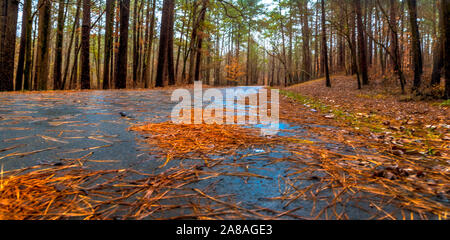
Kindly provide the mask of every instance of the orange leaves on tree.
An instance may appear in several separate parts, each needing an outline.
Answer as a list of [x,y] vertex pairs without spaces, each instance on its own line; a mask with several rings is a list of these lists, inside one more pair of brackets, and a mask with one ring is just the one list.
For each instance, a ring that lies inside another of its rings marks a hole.
[[228,64],[225,66],[225,70],[227,73],[226,79],[229,81],[234,82],[238,82],[240,77],[244,75],[245,75],[245,73],[237,58],[233,57],[231,60],[230,64]]

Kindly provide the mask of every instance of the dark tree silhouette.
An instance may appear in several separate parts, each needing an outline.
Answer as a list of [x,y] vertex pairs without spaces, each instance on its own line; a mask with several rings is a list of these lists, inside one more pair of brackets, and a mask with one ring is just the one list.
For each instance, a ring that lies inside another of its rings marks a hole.
[[117,59],[117,63],[115,67],[115,80],[116,88],[120,89],[122,88],[126,88],[127,78],[127,71],[128,37],[129,16],[130,8],[130,0],[120,0],[120,34],[118,54]]
[[411,35],[412,37],[411,42],[412,62],[414,69],[414,78],[412,90],[414,92],[418,91],[421,83],[422,65],[422,59],[420,42],[420,38],[418,26],[417,21],[417,7],[416,0],[408,0],[407,2],[409,11],[409,15],[411,30]]
[[103,89],[108,89],[111,87],[110,80],[110,73],[111,59],[113,40],[113,35],[112,37],[113,30],[114,12],[115,0],[107,0],[106,3],[106,17],[105,22],[106,20],[105,29],[105,39],[104,56],[104,60],[103,83]]
[[446,0],[441,0],[442,18],[442,26],[441,30],[443,35],[444,53],[444,69],[445,87],[445,91],[444,96],[446,99],[450,99],[450,1]]
[[59,3],[58,9],[57,28],[56,36],[55,51],[55,62],[53,72],[54,85],[54,89],[61,89],[62,85],[61,73],[62,65],[62,54],[63,40],[64,20],[65,0],[60,0]]
[[322,38],[323,64],[325,69],[326,85],[327,87],[331,87],[331,83],[329,74],[328,61],[327,42],[326,37],[325,12],[325,5],[324,0],[321,1],[322,19]]
[[155,87],[163,87],[165,82],[174,83],[175,79],[174,78],[173,55],[173,45],[169,45],[168,43],[173,41],[174,5],[174,0],[164,0],[163,4],[161,25],[160,32],[160,43],[159,48],[157,68],[156,80]]
[[[25,0],[24,3],[22,15],[22,23],[21,30],[20,45],[18,61],[16,75],[16,81],[15,90],[22,90],[22,85],[24,90],[29,90],[30,82],[29,67],[30,69],[29,63],[30,65],[31,56],[29,56],[31,53],[31,29],[32,25],[31,20],[31,10],[32,4],[31,0]],[[24,65],[27,70],[26,72],[24,69]]]
[[14,67],[14,62],[15,48],[12,46],[15,46],[16,36],[17,19],[18,11],[18,0],[2,0],[0,7],[0,91],[11,91],[15,89],[13,89]]
[[50,0],[40,0],[38,4],[39,8],[39,16],[37,48],[35,68],[35,72],[34,83],[33,89],[38,90],[45,90],[47,89],[49,57],[49,51],[50,35],[51,27],[50,29],[51,12],[51,8],[52,8]]
[[90,4],[91,6],[90,0],[83,0],[83,17],[82,21],[81,52],[81,89],[90,89],[90,58],[89,49],[90,43],[89,45],[90,33]]
[[358,34],[358,42],[359,64],[359,71],[361,75],[362,79],[362,84],[365,85],[369,84],[368,75],[367,59],[366,48],[366,44],[362,20],[361,7],[361,1],[359,0],[354,0],[355,9]]

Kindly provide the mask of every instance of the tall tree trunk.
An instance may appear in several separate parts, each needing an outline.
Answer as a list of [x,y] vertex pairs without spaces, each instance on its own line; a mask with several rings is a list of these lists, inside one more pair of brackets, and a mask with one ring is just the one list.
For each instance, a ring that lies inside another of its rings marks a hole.
[[160,41],[157,66],[156,83],[155,82],[156,87],[163,87],[166,79],[167,79],[169,83],[174,82],[173,58],[170,59],[171,55],[173,56],[173,46],[174,45],[170,46],[171,38],[173,39],[173,28],[174,0],[164,0],[163,4],[161,25],[160,32]]
[[174,53],[173,55],[174,50],[173,49],[174,43],[173,38],[174,40],[174,24],[175,18],[175,1],[171,1],[170,9],[171,9],[170,13],[169,26],[169,32],[167,45],[167,53],[168,81],[168,85],[175,85],[174,62]]
[[398,75],[401,87],[401,90],[404,95],[405,91],[405,80],[402,69],[398,42],[396,15],[396,5],[395,0],[390,0],[390,8],[391,6],[390,13],[389,26],[391,34],[391,57],[394,64],[394,70],[397,74]]
[[[99,23],[97,26],[97,38],[96,36],[97,44],[97,51],[95,55],[96,57],[95,61],[96,63],[96,88],[98,89],[102,89],[101,82],[101,59],[101,31],[102,27]],[[98,19],[99,21],[101,20],[99,19]]]
[[321,1],[322,21],[322,42],[323,60],[323,64],[325,69],[326,85],[327,87],[331,87],[331,83],[329,74],[328,63],[328,58],[326,34],[325,15],[325,5],[324,0]]
[[411,30],[411,37],[412,35],[411,44],[412,44],[411,49],[413,58],[414,74],[414,79],[413,84],[412,91],[415,92],[419,91],[420,83],[421,85],[422,63],[422,59],[420,42],[420,38],[418,26],[417,21],[417,13],[416,0],[408,0],[407,2],[408,6],[410,22]]
[[27,51],[29,46],[31,46],[31,23],[32,25],[31,18],[31,0],[25,0],[24,3],[22,15],[22,21],[21,32],[20,47],[18,60],[18,64],[16,74],[16,82],[15,89],[16,91],[24,89],[25,90],[29,90],[29,72],[25,74],[24,73],[25,58],[31,53]]
[[251,45],[250,41],[251,37],[250,38],[251,32],[251,25],[249,20],[248,27],[247,41],[247,45],[246,68],[246,85],[249,85],[250,75],[250,55]]
[[443,19],[442,24],[442,31],[441,29],[443,35],[444,53],[444,67],[445,89],[444,96],[447,100],[448,99],[450,98],[450,1],[446,0],[441,0],[442,18]]
[[[70,80],[70,84],[69,88],[72,89],[77,89],[78,87],[78,81],[79,79],[78,74],[79,68],[78,64],[79,58],[79,52],[81,48],[80,43],[80,33],[78,32],[76,36],[75,42],[74,57],[74,62],[72,68],[71,76]],[[77,20],[77,29],[79,25],[80,27],[80,23],[78,18]]]
[[18,13],[18,0],[3,0],[0,4],[0,91],[10,91],[14,90],[14,66],[15,48],[16,32]]
[[[367,55],[368,62],[368,66],[370,67],[372,66],[373,52],[373,41],[370,37],[366,38],[368,46],[368,52],[367,50],[368,57]],[[371,1],[369,4],[369,2],[365,4],[370,7],[368,11],[368,17],[366,27],[366,31],[370,32],[370,33],[374,32],[372,30],[372,15],[373,7]]]
[[49,57],[49,49],[51,25],[50,26],[51,14],[51,0],[40,0],[38,4],[39,8],[39,18],[37,50],[36,58],[35,71],[35,83],[34,90],[46,90],[47,88],[48,75]]
[[[349,33],[350,35],[348,39],[348,44],[350,49],[351,65],[351,75],[356,74],[357,86],[358,89],[361,89],[361,85],[360,76],[357,66],[357,62],[356,43],[356,32],[355,27],[356,29],[355,22],[355,9],[351,8],[350,15],[350,17],[348,13],[347,16],[346,22],[349,29]],[[347,14],[347,5],[346,4],[345,9],[345,10]]]
[[311,54],[309,42],[310,42],[310,37],[308,8],[308,0],[303,0],[301,6],[299,6],[299,9],[303,12],[302,17],[302,28],[303,46],[302,44],[303,50],[303,70],[301,76],[303,77],[301,77],[303,81],[308,81],[311,77]]
[[38,22],[38,18],[36,17],[34,17],[32,21],[32,41],[30,51],[31,59],[29,67],[30,77],[30,84],[29,89],[31,90],[35,89],[35,76],[33,70],[35,68],[36,50],[37,32],[36,27]]
[[130,0],[120,0],[120,27],[119,46],[117,58],[117,63],[115,67],[115,84],[116,88],[121,89],[126,88],[127,78],[127,73],[128,39],[129,14],[130,10]]
[[144,84],[145,88],[149,88],[151,80],[150,77],[150,68],[153,64],[152,59],[152,47],[155,24],[155,16],[156,0],[152,0],[152,11],[149,29],[147,29],[145,39],[146,39],[146,43],[145,48],[146,48],[145,52],[145,62],[143,66],[143,76]]
[[120,31],[119,27],[120,19],[120,4],[121,6],[120,0],[117,1],[117,5],[115,8],[115,26],[113,30],[114,34],[113,45],[113,51],[111,63],[111,72],[110,76],[111,80],[110,79],[111,84],[111,88],[116,88],[116,72],[117,68],[116,68],[119,56],[119,45]]
[[62,85],[61,73],[62,67],[62,54],[63,40],[64,20],[65,0],[60,0],[59,3],[58,10],[57,31],[56,35],[55,52],[55,59],[53,75],[54,83],[54,90],[61,89]]
[[[181,46],[183,42],[183,38],[186,31],[186,35],[188,34],[189,28],[190,19],[189,17],[188,24],[186,24],[186,20],[188,11],[186,8],[184,11],[181,29],[180,38],[180,44],[177,49],[177,56],[175,62],[176,66],[175,67],[175,78],[178,79],[179,75],[179,61],[181,54]],[[188,4],[188,0],[186,0],[185,2],[186,6]]]
[[32,42],[34,46],[34,39],[32,39],[32,29],[33,19],[31,16],[31,1],[29,5],[26,9],[27,11],[28,9],[28,23],[26,27],[26,34],[27,42],[25,46],[25,59],[24,76],[23,80],[24,90],[30,90],[32,87],[32,63],[33,59]]
[[199,37],[199,32],[204,19],[207,6],[208,0],[202,0],[202,6],[199,12],[197,12],[198,3],[196,1],[194,4],[193,15],[192,15],[194,19],[193,23],[191,39],[189,51],[190,51],[189,68],[188,81],[186,81],[190,84],[193,83],[193,80],[199,80],[197,79],[193,79],[196,77],[197,73],[197,69],[196,64],[197,56],[200,52],[199,45],[201,48],[201,44],[199,44],[199,41],[201,41],[201,37]]
[[[200,76],[202,49],[203,37],[205,36],[200,36],[198,33],[197,35],[198,40],[197,38],[196,56],[196,60],[194,78],[196,81],[200,80]],[[199,19],[199,24],[197,30],[198,31],[202,31],[203,29],[203,24],[206,14],[206,12],[208,1],[203,1],[202,10],[201,8]]]
[[[440,84],[441,72],[444,62],[443,63],[444,47],[444,43],[443,45],[444,37],[443,32],[439,31],[439,35],[435,41],[433,51],[433,67],[432,72],[431,81],[430,85],[438,85]],[[443,28],[442,23],[443,25],[443,18],[442,14],[439,14],[439,29]],[[439,1],[436,2],[439,3]]]
[[316,8],[315,23],[315,32],[314,51],[314,65],[315,63],[314,72],[314,76],[316,77],[320,75],[320,69],[319,50],[319,30],[318,26],[319,18],[319,12],[318,8]]
[[[353,51],[352,54],[355,54],[355,60],[356,58],[356,26],[355,21],[356,17],[355,10],[353,7],[351,10],[351,15],[349,21],[350,21],[349,28],[350,26],[351,36],[351,51]],[[352,58],[351,73],[352,75],[358,72],[357,61],[354,61],[353,63],[353,56]],[[358,79],[358,84],[360,84],[359,80],[359,76]],[[360,89],[360,88],[361,87],[357,88]]]
[[354,0],[355,9],[356,13],[356,18],[358,33],[358,42],[359,50],[358,48],[359,56],[359,67],[362,79],[362,84],[365,85],[369,84],[368,75],[367,58],[366,51],[366,44],[363,27],[361,9],[361,0]]
[[113,40],[113,30],[114,16],[115,0],[108,0],[106,1],[106,5],[105,34],[105,38],[104,59],[103,82],[103,89],[109,89],[111,85],[110,83],[111,59]]
[[90,43],[89,45],[90,35],[90,9],[91,5],[90,0],[83,0],[83,17],[82,22],[81,45],[81,89],[90,89],[90,53],[89,49]]
[[[73,43],[75,41],[73,41],[76,36],[77,29],[78,27],[79,19],[81,4],[81,0],[77,0],[76,12],[74,21],[72,29],[71,38],[69,42],[69,46],[68,48],[66,60],[65,65],[64,75],[63,76],[61,89],[65,89],[68,71],[70,63],[72,49]],[[78,47],[76,43],[75,46],[76,49]],[[77,56],[75,53],[75,58],[76,60]],[[70,89],[71,85],[69,82],[69,87]],[[75,59],[74,62],[75,64]]]
[[[219,31],[216,32],[215,47],[215,52],[214,71],[214,85],[219,85],[220,83],[220,70],[221,60],[219,59],[220,53],[220,35]],[[216,21],[217,26],[219,21],[217,18]]]
[[133,45],[133,59],[132,63],[133,69],[132,73],[133,79],[133,87],[137,87],[137,81],[139,60],[139,56],[138,35],[138,1],[135,0],[133,6],[133,27],[132,25],[133,31],[132,39]]

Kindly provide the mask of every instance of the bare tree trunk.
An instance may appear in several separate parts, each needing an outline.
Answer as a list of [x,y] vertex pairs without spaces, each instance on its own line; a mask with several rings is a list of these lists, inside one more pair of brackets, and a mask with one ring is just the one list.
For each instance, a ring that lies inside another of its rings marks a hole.
[[25,59],[30,53],[28,47],[31,46],[31,24],[32,26],[31,17],[31,0],[25,0],[22,15],[21,37],[20,42],[20,47],[18,60],[18,64],[16,74],[16,80],[15,89],[16,91],[24,89],[25,90],[29,90],[29,72],[24,74],[24,69]]
[[[202,50],[203,36],[199,36],[197,33],[197,38],[196,59],[195,69],[194,78],[196,80],[200,80],[200,71]],[[202,28],[206,13],[206,12],[208,1],[204,1],[202,7],[199,18],[199,24],[197,30],[197,31],[201,31],[203,30]]]
[[152,47],[155,24],[155,16],[156,0],[152,0],[152,11],[149,29],[148,28],[146,34],[145,39],[146,39],[145,62],[143,68],[143,76],[144,84],[145,88],[148,88],[150,84],[150,68],[153,64],[152,59]]
[[416,0],[407,0],[408,6],[410,22],[412,37],[411,41],[412,41],[411,51],[412,51],[414,71],[414,79],[413,84],[412,91],[415,92],[419,91],[419,88],[421,84],[421,75],[423,70],[422,67],[422,59],[420,42],[420,38],[418,26],[417,21],[417,13]]
[[[77,89],[78,87],[78,66],[79,56],[79,52],[81,48],[80,43],[80,35],[81,34],[77,33],[75,41],[74,58],[74,63],[73,63],[71,75],[69,88],[72,89]],[[77,25],[76,23],[77,29],[80,24],[79,19],[77,19]]]
[[10,91],[14,90],[14,64],[15,50],[16,32],[18,13],[18,0],[3,0],[0,4],[0,91]]
[[[303,70],[301,76],[303,77],[301,77],[303,81],[308,81],[311,77],[311,54],[309,42],[310,42],[310,36],[308,10],[308,0],[303,0],[303,2],[299,8],[303,13],[302,16],[302,28],[303,46],[302,44],[303,50]],[[300,6],[300,1],[299,4]]]
[[115,67],[115,85],[117,89],[122,89],[127,87],[127,71],[128,41],[128,33],[130,5],[130,0],[120,0],[120,34],[118,54],[117,59],[117,63]]
[[[441,74],[441,70],[443,66],[444,45],[443,43],[444,39],[443,32],[441,31],[436,31],[435,29],[435,32],[440,32],[439,35],[435,41],[433,51],[433,67],[432,72],[431,81],[430,85],[439,85],[440,83]],[[442,23],[443,25],[443,14],[439,14],[439,25],[438,30],[443,28]],[[436,5],[438,3],[440,8],[440,1],[437,1]]]
[[[351,65],[351,75],[356,74],[357,86],[358,89],[361,89],[361,85],[360,76],[357,66],[356,42],[355,17],[355,9],[351,7],[351,12],[350,17],[347,17],[347,26],[350,28],[349,33],[350,35],[348,39],[348,44],[350,49]],[[347,11],[347,4],[345,10]]]
[[394,65],[394,71],[398,74],[401,87],[401,90],[404,95],[405,91],[405,80],[402,69],[398,43],[398,38],[396,24],[396,7],[395,0],[390,0],[390,15],[389,26],[392,38],[391,41],[392,41],[391,46],[391,55]]
[[173,36],[174,0],[164,0],[163,5],[161,25],[160,34],[160,41],[158,59],[156,80],[155,87],[163,87],[164,85],[165,79],[167,79],[169,83],[174,82],[173,59],[173,46],[170,45],[171,40],[170,40]]
[[442,30],[444,47],[444,69],[445,87],[444,98],[449,99],[450,97],[450,1],[446,0],[441,0],[442,18],[443,19],[442,24]]
[[171,1],[170,9],[169,30],[168,40],[167,45],[168,43],[167,49],[167,53],[168,81],[168,85],[175,85],[174,64],[174,58],[173,49],[174,41],[173,43],[174,33],[174,24],[175,18],[174,20],[175,14],[175,1]]
[[[186,34],[188,33],[189,29],[190,18],[188,21],[188,23],[186,26],[186,19],[188,11],[186,10],[184,10],[183,19],[181,28],[180,39],[180,44],[178,47],[177,52],[177,56],[175,61],[176,65],[175,70],[175,78],[178,79],[179,75],[179,61],[181,53],[181,44],[183,43],[183,39],[185,32],[185,26],[186,28]],[[186,0],[185,2],[186,6],[188,4],[188,0]]]
[[82,22],[81,45],[81,59],[80,57],[81,65],[81,89],[90,89],[90,53],[89,49],[90,43],[89,45],[90,35],[90,9],[91,5],[90,0],[83,0],[83,17]]
[[133,79],[133,87],[137,87],[137,82],[139,59],[139,51],[138,34],[139,30],[138,29],[138,1],[134,1],[133,12],[133,27],[132,25],[133,31],[132,39],[133,43],[133,59],[132,63],[133,69],[132,73]]
[[64,0],[60,0],[59,3],[58,10],[57,31],[56,35],[55,54],[55,59],[53,75],[54,83],[54,90],[61,89],[62,85],[61,73],[62,67],[62,51],[63,41],[64,19],[64,15],[65,5]]
[[[71,57],[71,54],[74,37],[76,36],[76,30],[78,27],[80,11],[81,4],[81,0],[77,0],[76,12],[74,21],[72,29],[71,38],[69,44],[66,60],[65,65],[64,75],[63,76],[61,89],[65,89],[68,71]],[[75,44],[75,48],[77,48],[77,44]],[[76,60],[77,56],[75,53],[75,58]],[[69,89],[71,86],[69,82],[69,84]]]
[[356,15],[357,27],[358,31],[359,61],[360,71],[362,79],[362,84],[365,85],[369,84],[368,76],[368,72],[366,51],[366,44],[363,27],[361,9],[361,4],[360,0],[354,0]]
[[34,90],[46,90],[47,88],[48,75],[49,55],[50,32],[51,30],[50,26],[51,14],[51,0],[40,0],[37,6],[41,6],[39,10],[39,24],[37,48],[36,60],[35,69],[35,77]]
[[325,69],[326,85],[327,87],[331,87],[331,83],[329,74],[328,63],[327,43],[326,34],[325,15],[325,5],[324,0],[321,1],[322,19],[322,42],[323,60],[323,64]]
[[111,57],[113,41],[113,35],[112,37],[113,32],[114,12],[115,0],[107,0],[106,3],[106,16],[105,23],[106,21],[105,28],[105,37],[104,60],[103,83],[103,89],[109,89],[111,85],[110,82]]
[[[356,19],[355,15],[355,10],[353,7],[351,10],[350,22],[349,26],[351,29],[351,44],[352,58],[351,73],[352,75],[356,73],[358,73],[358,89],[360,89],[360,82],[357,64],[356,57],[356,28],[355,19]],[[353,61],[353,54],[355,54],[354,57],[355,57],[355,61]]]

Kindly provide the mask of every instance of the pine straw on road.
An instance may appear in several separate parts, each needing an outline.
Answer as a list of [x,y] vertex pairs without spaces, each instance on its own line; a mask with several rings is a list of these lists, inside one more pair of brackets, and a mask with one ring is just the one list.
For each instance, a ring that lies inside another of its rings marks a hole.
[[130,130],[139,131],[147,135],[146,142],[152,146],[157,147],[155,150],[160,152],[160,154],[165,155],[165,162],[161,167],[165,166],[168,162],[174,158],[184,159],[185,158],[190,158],[194,156],[203,158],[207,165],[211,155],[230,156],[235,154],[237,150],[242,150],[254,147],[264,147],[275,143],[274,139],[263,137],[259,135],[259,130],[249,128],[245,128],[237,125],[223,124],[176,124],[170,121],[159,123],[150,123],[140,126],[132,127]]
[[[322,147],[308,146],[293,146],[292,149],[297,156],[294,161],[307,166],[298,168],[286,179],[294,190],[285,196],[278,198],[291,202],[304,197],[316,201],[319,194],[328,190],[335,196],[327,199],[329,206],[318,210],[317,218],[333,216],[338,219],[347,218],[346,211],[340,212],[336,210],[345,208],[349,202],[364,202],[362,212],[372,208],[377,212],[372,218],[406,219],[409,215],[404,210],[413,211],[420,218],[426,219],[433,215],[441,219],[446,219],[450,210],[450,147],[448,121],[450,116],[448,107],[438,106],[430,102],[402,102],[393,96],[380,94],[379,89],[363,90],[355,90],[354,78],[339,76],[332,78],[332,89],[326,88],[322,79],[296,85],[282,90],[284,97],[280,98],[281,118],[286,121],[304,125],[320,139],[326,142],[337,144],[344,144],[353,148],[353,153],[344,153]],[[300,184],[305,175],[314,177],[318,182],[302,188]],[[318,159],[318,162],[308,163],[305,158]],[[392,205],[399,207],[391,211]]]
[[[102,219],[244,219],[248,218],[273,219],[273,216],[265,215],[262,210],[245,208],[230,200],[231,195],[210,195],[211,185],[201,189],[189,187],[189,184],[215,177],[217,174],[210,172],[203,172],[195,165],[187,168],[173,167],[156,174],[149,174],[130,169],[104,170],[93,171],[83,167],[77,160],[64,166],[37,166],[5,172],[1,172],[0,187],[0,220],[38,220],[83,219],[89,220]],[[288,214],[274,211],[282,216]],[[176,214],[166,214],[171,211],[176,211]]]

